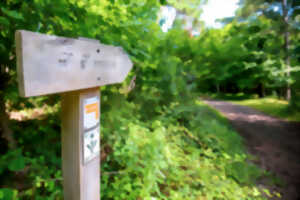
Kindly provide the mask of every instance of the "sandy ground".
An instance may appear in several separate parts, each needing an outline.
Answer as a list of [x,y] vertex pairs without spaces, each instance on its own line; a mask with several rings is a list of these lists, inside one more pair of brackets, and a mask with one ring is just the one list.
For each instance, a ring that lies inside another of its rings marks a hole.
[[262,168],[274,173],[285,182],[285,186],[275,186],[270,190],[276,190],[280,192],[283,200],[300,200],[300,123],[289,122],[268,116],[251,108],[226,102],[214,100],[205,100],[206,103],[218,110],[229,119],[234,129],[236,129],[244,139],[245,143],[250,154],[255,155],[258,159],[254,162]]

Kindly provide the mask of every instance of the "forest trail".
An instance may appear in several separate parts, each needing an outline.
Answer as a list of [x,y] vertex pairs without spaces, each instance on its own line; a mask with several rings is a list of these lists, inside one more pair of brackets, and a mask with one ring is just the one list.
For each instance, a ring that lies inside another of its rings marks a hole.
[[[262,168],[272,172],[282,179],[285,183],[284,187],[275,187],[270,189],[279,191],[283,196],[284,200],[300,200],[300,123],[293,122],[289,122],[272,117],[248,107],[234,104],[227,102],[215,100],[205,100],[205,102],[219,111],[228,118],[233,127],[244,139],[248,152],[258,158],[253,162]],[[262,185],[265,180],[261,180]]]

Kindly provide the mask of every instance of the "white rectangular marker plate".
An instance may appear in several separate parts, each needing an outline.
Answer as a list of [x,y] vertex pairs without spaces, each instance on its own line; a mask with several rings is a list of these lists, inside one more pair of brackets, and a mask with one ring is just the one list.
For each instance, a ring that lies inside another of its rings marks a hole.
[[84,104],[84,115],[83,119],[84,123],[84,129],[89,129],[96,126],[98,123],[99,125],[99,116],[100,114],[99,101],[98,97],[91,97],[93,98],[88,98],[84,99],[83,106]]
[[84,144],[83,150],[84,164],[92,160],[96,157],[99,156],[100,148],[100,128],[99,130],[100,124],[99,125],[100,117],[100,100],[98,96],[93,96],[95,97],[85,98],[83,101],[83,132],[84,130],[83,137],[83,146]]
[[84,164],[92,160],[98,156],[99,156],[100,148],[100,132],[99,127],[98,127],[94,129],[86,132],[84,134],[84,139],[83,137],[84,143]]

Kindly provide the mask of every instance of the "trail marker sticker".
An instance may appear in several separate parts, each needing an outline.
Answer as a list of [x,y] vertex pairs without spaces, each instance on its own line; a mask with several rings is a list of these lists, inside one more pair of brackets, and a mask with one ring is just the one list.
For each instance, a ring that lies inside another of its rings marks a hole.
[[93,127],[94,127],[99,124],[99,113],[100,115],[99,101],[98,97],[94,97],[90,98],[84,99],[84,129],[89,129]]
[[83,151],[84,164],[88,164],[87,163],[92,160],[99,155],[100,149],[100,139],[99,118],[100,110],[99,105],[100,105],[98,96],[94,96],[96,97],[86,98],[84,99],[83,108],[84,112],[83,121],[84,128],[83,143],[84,146]]
[[99,133],[100,133],[99,127],[96,128],[90,131],[85,132],[84,135],[84,156],[84,162],[85,164],[92,160],[96,157],[99,156],[100,148],[100,137]]

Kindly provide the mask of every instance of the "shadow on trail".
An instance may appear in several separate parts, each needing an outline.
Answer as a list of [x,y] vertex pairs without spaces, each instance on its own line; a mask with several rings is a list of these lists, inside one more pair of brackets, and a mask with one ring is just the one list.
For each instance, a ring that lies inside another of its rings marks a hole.
[[206,103],[223,113],[230,121],[232,125],[240,134],[243,137],[249,153],[258,157],[258,159],[254,162],[261,167],[276,174],[279,177],[286,183],[284,188],[274,188],[284,194],[282,199],[291,200],[300,200],[300,190],[299,192],[300,184],[300,123],[283,121],[266,115],[260,112],[245,106],[238,105],[222,101],[212,100],[205,100]]

